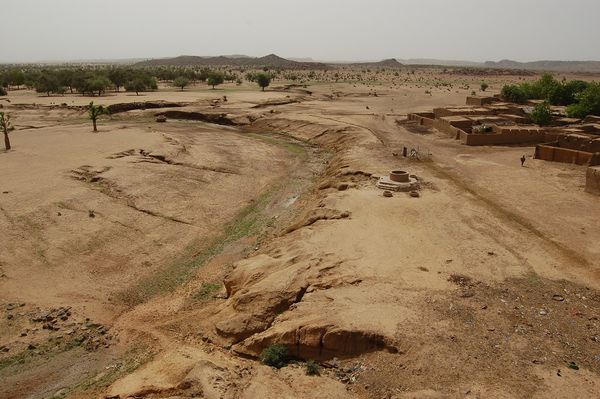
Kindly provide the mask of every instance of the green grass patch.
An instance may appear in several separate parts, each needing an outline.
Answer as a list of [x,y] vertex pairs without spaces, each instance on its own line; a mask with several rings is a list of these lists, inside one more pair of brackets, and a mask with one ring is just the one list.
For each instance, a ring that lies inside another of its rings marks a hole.
[[89,393],[105,389],[119,379],[134,372],[138,368],[152,359],[155,355],[150,351],[135,347],[127,351],[119,361],[112,365],[103,369],[101,372],[92,375],[63,391],[58,396],[54,396],[53,399],[63,398],[71,395],[76,392],[84,392]]
[[306,144],[296,139],[293,139],[288,136],[284,134],[270,133],[271,134],[257,133],[249,133],[246,135],[253,138],[266,143],[282,147],[292,154],[305,158],[307,155]]
[[69,351],[80,346],[82,341],[76,338],[65,340],[51,339],[31,350],[27,349],[24,350],[11,356],[0,359],[0,372],[3,372],[5,369],[12,368],[11,372],[17,372],[20,370],[29,369],[35,365],[41,364],[47,362],[54,356],[64,352]]
[[222,286],[221,284],[203,283],[200,289],[193,294],[193,300],[198,301],[205,301],[211,299],[217,292],[221,290]]
[[238,213],[234,219],[226,225],[221,235],[211,241],[200,252],[196,252],[198,247],[197,242],[189,246],[180,257],[165,268],[143,278],[136,285],[117,294],[117,299],[130,306],[134,306],[144,302],[158,295],[173,291],[174,289],[188,281],[193,276],[195,271],[213,257],[221,252],[227,244],[258,233],[267,220],[262,214],[262,210],[266,207],[279,187],[277,187],[264,193]]

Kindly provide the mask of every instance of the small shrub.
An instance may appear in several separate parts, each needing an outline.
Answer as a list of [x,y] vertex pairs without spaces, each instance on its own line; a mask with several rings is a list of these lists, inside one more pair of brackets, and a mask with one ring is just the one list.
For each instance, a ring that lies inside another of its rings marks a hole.
[[481,91],[484,92],[486,91],[489,86],[487,83],[483,82],[482,82],[480,86]]
[[552,112],[548,104],[549,103],[544,102],[535,106],[531,114],[531,118],[533,122],[541,126],[544,126],[550,124],[552,120]]
[[305,364],[306,371],[306,375],[312,376],[316,376],[320,375],[320,371],[321,367],[318,363],[312,360],[308,360]]
[[0,96],[6,96],[7,94],[7,92],[5,88],[1,86],[0,87]]
[[288,356],[288,348],[284,345],[275,344],[269,346],[262,351],[260,358],[263,364],[273,367],[277,368],[281,368],[287,365],[289,359]]

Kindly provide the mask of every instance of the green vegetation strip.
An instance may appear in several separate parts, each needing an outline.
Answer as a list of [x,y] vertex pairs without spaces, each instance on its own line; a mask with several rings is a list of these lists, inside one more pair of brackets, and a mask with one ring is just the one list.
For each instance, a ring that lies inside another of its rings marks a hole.
[[282,147],[292,154],[295,155],[300,156],[304,159],[307,155],[306,146],[309,145],[307,142],[303,142],[297,139],[291,137],[282,133],[271,133],[267,134],[263,133],[247,133],[246,135],[253,138],[264,142],[272,145],[276,145]]
[[60,395],[54,395],[55,399],[67,397],[76,392],[91,392],[105,389],[121,378],[132,373],[140,367],[148,362],[154,357],[154,353],[146,349],[139,347],[135,347],[128,350],[119,361],[100,372],[92,375],[84,379],[78,383],[61,392]]
[[222,286],[221,284],[207,283],[203,283],[201,287],[198,291],[194,293],[193,298],[194,301],[205,301],[210,299],[216,293],[221,290]]
[[278,187],[264,193],[255,201],[240,211],[234,219],[226,225],[223,233],[215,239],[203,250],[190,256],[190,252],[197,248],[197,243],[190,245],[185,254],[165,268],[160,270],[153,274],[144,278],[136,285],[118,294],[117,298],[127,305],[132,306],[145,302],[155,296],[169,292],[188,281],[193,275],[195,271],[213,257],[221,252],[227,244],[234,242],[244,237],[251,236],[259,232],[261,228],[266,222],[261,212],[268,204],[276,191]]
[[0,359],[0,373],[9,368],[14,368],[10,372],[15,372],[25,368],[30,369],[35,365],[49,361],[50,358],[61,353],[66,352],[81,346],[82,340],[80,339],[74,338],[66,340],[50,339],[49,341],[37,346],[35,349],[26,349],[11,356]]

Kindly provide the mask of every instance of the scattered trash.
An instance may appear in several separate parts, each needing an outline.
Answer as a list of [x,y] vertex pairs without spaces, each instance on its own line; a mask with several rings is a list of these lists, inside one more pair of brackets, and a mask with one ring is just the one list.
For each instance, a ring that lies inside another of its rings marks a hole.
[[570,362],[568,365],[568,368],[575,370],[579,370],[579,366],[574,362]]
[[556,301],[560,302],[564,301],[564,297],[558,294],[554,294],[552,297],[553,300]]

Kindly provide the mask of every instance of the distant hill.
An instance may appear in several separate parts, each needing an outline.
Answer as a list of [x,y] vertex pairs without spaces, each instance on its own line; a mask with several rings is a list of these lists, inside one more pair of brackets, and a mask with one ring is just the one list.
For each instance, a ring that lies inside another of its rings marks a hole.
[[356,67],[375,68],[386,68],[390,69],[403,67],[403,64],[394,58],[393,58],[375,62],[365,62],[345,64]]
[[200,57],[202,56],[188,56],[184,55],[172,58],[152,59],[136,63],[135,66],[223,66],[254,67],[261,68],[263,67],[289,69],[321,69],[326,68],[325,64],[313,62],[300,62],[286,59],[273,54],[262,57],[234,56]]
[[527,62],[520,62],[506,59],[498,62],[486,61],[483,66],[491,68],[517,69],[528,70],[564,72],[600,72],[600,61],[554,61],[550,60]]
[[446,66],[469,67],[481,67],[485,65],[480,62],[469,61],[455,60],[449,60],[426,58],[416,58],[414,59],[400,59],[399,62],[408,65],[425,65]]

